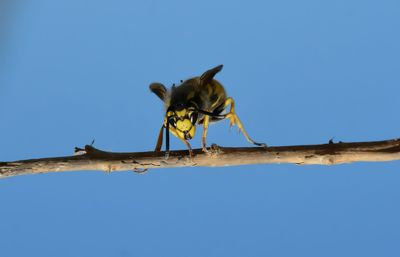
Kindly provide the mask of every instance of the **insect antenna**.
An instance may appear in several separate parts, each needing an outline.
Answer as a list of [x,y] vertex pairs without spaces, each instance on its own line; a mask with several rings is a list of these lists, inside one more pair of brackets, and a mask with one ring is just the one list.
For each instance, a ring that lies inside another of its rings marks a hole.
[[211,117],[220,118],[224,118],[227,116],[223,115],[216,114],[206,111],[197,109],[198,112]]

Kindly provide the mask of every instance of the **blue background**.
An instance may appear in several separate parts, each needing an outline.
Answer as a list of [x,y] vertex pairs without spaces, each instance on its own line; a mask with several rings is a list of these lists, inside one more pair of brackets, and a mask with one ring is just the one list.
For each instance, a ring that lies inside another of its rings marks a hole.
[[[333,1],[302,0],[264,1],[153,1],[36,0],[32,1],[2,1],[0,7],[0,161],[71,155],[75,146],[82,146],[96,139],[95,147],[112,151],[147,151],[153,149],[163,117],[163,104],[147,89],[150,83],[156,81],[171,85],[220,64],[226,65],[217,77],[236,101],[238,114],[253,139],[273,145],[286,145],[326,143],[331,138],[345,142],[379,140],[399,137],[400,33],[400,1],[339,0]],[[187,168],[152,170],[143,176],[130,172],[106,173],[89,171],[20,176],[0,180],[0,256],[339,256],[400,256],[400,162],[381,163],[358,163],[335,166],[264,165],[218,168]],[[228,121],[223,121],[210,127],[208,142],[228,146],[249,146],[242,135],[228,129]],[[173,137],[172,149],[184,149],[184,145]],[[195,148],[201,146],[198,134],[192,143]]]

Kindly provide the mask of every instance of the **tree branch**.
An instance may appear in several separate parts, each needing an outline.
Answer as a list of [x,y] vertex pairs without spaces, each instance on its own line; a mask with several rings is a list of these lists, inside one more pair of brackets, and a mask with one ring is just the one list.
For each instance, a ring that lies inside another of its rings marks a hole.
[[101,151],[89,145],[82,149],[76,148],[76,152],[81,152],[81,155],[61,157],[24,160],[11,162],[0,162],[0,178],[26,174],[32,174],[67,171],[92,170],[100,170],[109,172],[133,170],[139,173],[151,168],[168,168],[198,166],[207,166],[212,167],[257,164],[289,163],[301,165],[311,164],[328,165],[355,162],[375,162],[400,160],[400,139],[394,139],[385,141],[342,143],[344,142],[335,143],[331,141],[327,144],[271,147],[266,148],[256,147],[237,148],[212,146],[209,153],[205,153],[200,149],[194,149],[195,156],[191,159],[187,150],[172,151],[169,158],[165,159],[164,152],[145,152],[121,153]]

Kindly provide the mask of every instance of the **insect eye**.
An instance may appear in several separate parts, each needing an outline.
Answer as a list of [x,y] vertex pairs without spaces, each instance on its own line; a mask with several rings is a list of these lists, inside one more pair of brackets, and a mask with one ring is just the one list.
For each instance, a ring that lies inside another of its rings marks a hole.
[[189,117],[192,124],[195,124],[197,122],[198,114],[197,112],[194,112],[190,113]]

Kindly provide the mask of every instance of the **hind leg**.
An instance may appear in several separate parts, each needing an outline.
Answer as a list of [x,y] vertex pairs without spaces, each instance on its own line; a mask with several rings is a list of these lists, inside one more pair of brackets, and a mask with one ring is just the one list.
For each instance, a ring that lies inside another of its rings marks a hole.
[[254,144],[254,145],[266,147],[267,145],[264,143],[258,143],[251,139],[245,130],[242,123],[235,112],[234,107],[234,100],[230,97],[228,98],[227,98],[224,104],[225,109],[226,108],[230,105],[230,110],[227,114],[223,115],[225,116],[225,118],[229,119],[230,123],[230,127],[234,126],[235,124],[239,127],[238,128],[243,134],[249,143]]

